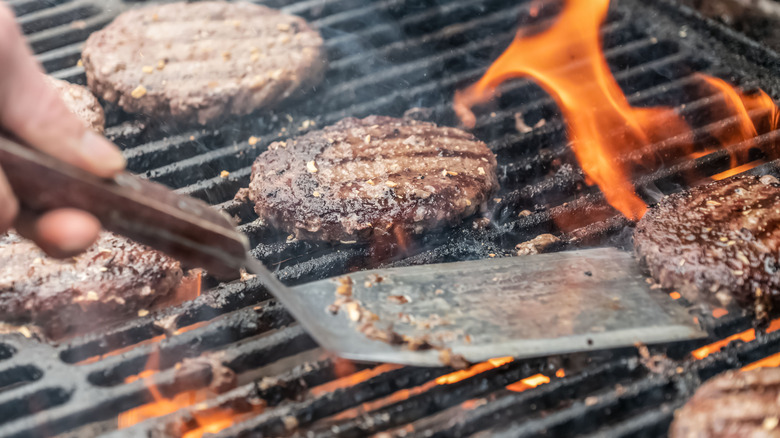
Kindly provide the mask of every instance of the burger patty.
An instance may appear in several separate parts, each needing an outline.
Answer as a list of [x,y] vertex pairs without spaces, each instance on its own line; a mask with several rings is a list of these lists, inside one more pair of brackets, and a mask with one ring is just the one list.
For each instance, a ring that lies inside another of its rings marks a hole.
[[474,214],[498,187],[495,156],[486,145],[467,132],[426,122],[380,116],[371,116],[364,119],[346,118],[333,125],[284,142],[275,142],[254,162],[248,196],[262,220],[299,238],[332,241],[364,240],[392,233],[419,233],[437,227],[460,222],[464,217]]
[[779,421],[780,417],[780,368],[761,368],[745,372],[729,371],[713,378],[700,387],[686,405],[675,413],[675,417],[669,432],[670,438],[721,438],[744,437],[780,437]]
[[95,327],[105,322],[133,315],[168,297],[181,280],[183,275],[180,263],[154,250],[114,234],[102,232],[94,245],[78,256],[62,260],[49,257],[32,242],[11,231],[0,237],[0,320],[15,323],[33,323],[42,327],[47,335],[57,337]]
[[50,83],[58,92],[69,110],[77,116],[91,129],[101,134],[104,132],[104,127],[105,121],[104,112],[97,98],[85,87],[51,77],[47,77]]
[[634,236],[636,253],[652,275],[663,287],[677,290],[689,299],[706,299],[725,305],[735,300],[743,305],[754,306],[758,317],[765,317],[780,298],[780,277],[777,273],[780,241],[780,186],[776,178],[767,175],[761,178],[750,176],[732,178],[692,189],[686,192],[666,197],[639,221]]
[[314,86],[321,81],[326,67],[322,36],[302,19],[266,7],[245,2],[212,2],[183,2],[132,9],[120,15],[110,25],[88,37],[82,56],[88,84],[95,94],[107,101],[116,102],[127,111],[183,121],[195,120],[203,124],[230,114],[241,115],[277,104],[299,90]]

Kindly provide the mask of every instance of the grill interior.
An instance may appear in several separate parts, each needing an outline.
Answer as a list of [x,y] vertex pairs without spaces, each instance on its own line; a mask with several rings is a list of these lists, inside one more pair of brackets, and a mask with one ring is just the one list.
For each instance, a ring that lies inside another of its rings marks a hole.
[[[148,378],[169,393],[206,386],[212,380],[212,368],[201,364],[177,366],[183,358],[214,357],[239,375],[239,388],[194,406],[114,433],[124,436],[176,436],[192,427],[190,413],[223,407],[247,411],[246,400],[263,400],[265,410],[221,432],[220,436],[266,435],[357,436],[379,433],[395,436],[598,436],[664,436],[674,412],[703,380],[723,370],[742,366],[780,351],[780,332],[758,330],[755,342],[735,342],[699,361],[690,355],[694,349],[751,328],[753,319],[734,310],[718,319],[701,309],[700,319],[712,335],[707,340],[650,347],[649,357],[632,348],[511,362],[451,384],[435,383],[452,369],[359,364],[352,370],[323,352],[284,309],[253,279],[225,284],[207,280],[211,288],[193,301],[54,346],[15,334],[0,336],[0,433],[4,436],[89,436],[115,430],[117,414],[153,400],[145,381],[124,382],[144,369],[151,355],[159,353],[159,372]],[[501,191],[491,205],[491,224],[485,228],[468,220],[463,226],[423,235],[406,250],[396,248],[384,254],[360,244],[327,244],[293,240],[260,224],[250,208],[231,200],[237,190],[247,185],[252,160],[272,142],[305,132],[310,121],[320,128],[347,116],[400,115],[412,107],[427,107],[435,123],[455,125],[450,101],[455,90],[477,79],[513,38],[517,25],[545,25],[560,8],[560,2],[545,2],[536,15],[537,2],[496,0],[269,0],[261,3],[307,18],[324,34],[330,65],[325,81],[301,101],[286,104],[279,110],[240,118],[216,127],[181,128],[107,107],[107,135],[123,148],[131,170],[206,201],[238,217],[253,246],[252,253],[288,284],[298,284],[363,268],[434,263],[511,255],[514,245],[549,231],[562,237],[561,249],[594,245],[628,245],[627,221],[610,208],[596,189],[587,186],[567,144],[565,125],[553,101],[530,80],[511,81],[495,104],[481,110],[474,133],[498,155]],[[715,146],[712,133],[735,127],[736,119],[710,120],[709,113],[724,97],[701,90],[692,74],[698,71],[721,77],[747,90],[757,87],[779,97],[778,55],[665,0],[649,6],[638,0],[616,0],[602,31],[605,55],[633,106],[674,106],[693,127],[698,150]],[[57,77],[84,84],[83,70],[77,63],[85,37],[137,2],[85,0],[10,0],[22,27],[45,70]],[[657,189],[668,194],[687,185],[692,174],[703,178],[729,169],[728,151],[722,150],[691,160],[673,161],[638,178],[639,193],[651,202]],[[780,175],[774,153],[778,132],[769,132],[755,142],[729,147],[750,150],[750,158],[768,160],[750,173]],[[540,373],[552,381],[520,392],[512,384]],[[564,215],[576,218],[578,227],[564,233],[552,219]],[[525,134],[515,128],[515,114],[521,114],[527,126],[540,126]],[[676,140],[671,138],[660,150],[672,150]],[[253,146],[247,140],[253,136],[261,139]]]

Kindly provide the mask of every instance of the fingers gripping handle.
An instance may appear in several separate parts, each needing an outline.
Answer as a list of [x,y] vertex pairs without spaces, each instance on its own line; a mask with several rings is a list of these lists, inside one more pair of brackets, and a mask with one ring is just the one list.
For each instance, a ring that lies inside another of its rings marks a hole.
[[236,278],[247,254],[248,242],[245,236],[236,231],[231,220],[202,201],[177,194],[164,186],[124,172],[111,179],[103,179],[36,150],[30,149],[0,135],[0,163],[22,207],[36,213],[58,208],[77,208],[95,215],[106,229],[128,237],[171,255],[190,267],[204,267],[210,274],[223,279]]

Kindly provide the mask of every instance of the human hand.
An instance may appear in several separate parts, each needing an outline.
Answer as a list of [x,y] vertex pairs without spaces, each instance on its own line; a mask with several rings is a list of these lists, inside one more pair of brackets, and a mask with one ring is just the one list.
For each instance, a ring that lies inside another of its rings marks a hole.
[[[111,177],[125,168],[125,161],[117,147],[101,136],[88,129],[81,120],[70,112],[55,89],[49,84],[41,67],[33,55],[15,21],[14,14],[5,3],[0,2],[0,129],[14,135],[29,146],[40,150],[64,161],[103,177]],[[67,257],[83,251],[95,241],[100,230],[100,222],[88,212],[72,209],[59,209],[48,212],[39,217],[20,216],[19,204],[4,174],[0,168],[0,234],[13,226],[22,235],[33,240],[45,251],[54,257]]]

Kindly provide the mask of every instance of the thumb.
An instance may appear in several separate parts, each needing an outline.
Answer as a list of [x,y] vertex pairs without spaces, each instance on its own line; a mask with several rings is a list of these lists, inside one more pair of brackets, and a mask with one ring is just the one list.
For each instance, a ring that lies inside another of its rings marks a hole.
[[70,112],[53,87],[47,80],[40,66],[33,56],[15,22],[13,14],[5,4],[0,3],[0,126],[31,146],[67,162],[103,177],[110,177],[125,168],[125,161],[118,148],[109,141],[88,129],[81,120]]

